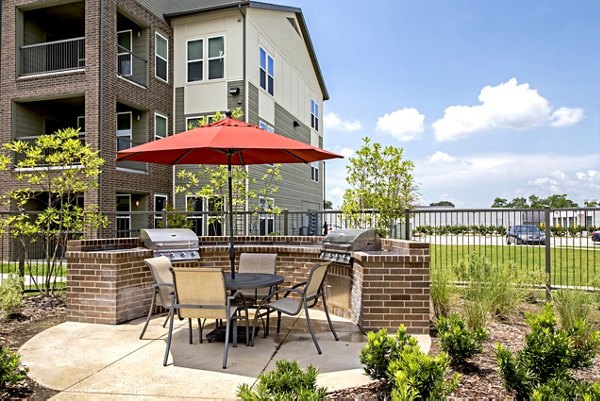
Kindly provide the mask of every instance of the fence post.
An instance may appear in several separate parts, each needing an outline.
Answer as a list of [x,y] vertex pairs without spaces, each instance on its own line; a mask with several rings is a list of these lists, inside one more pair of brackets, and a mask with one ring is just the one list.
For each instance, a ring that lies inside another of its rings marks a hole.
[[410,210],[407,208],[404,213],[405,215],[405,240],[407,240],[407,242],[410,238],[410,225],[409,221],[410,217]]
[[545,259],[546,281],[546,297],[549,301],[551,297],[551,267],[550,236],[550,209],[547,205],[544,209],[545,238]]
[[289,214],[288,209],[284,209],[283,211],[284,223],[284,234],[285,236],[289,235],[288,228],[288,222]]
[[168,228],[167,215],[167,211],[164,207],[161,212],[163,224],[163,228]]

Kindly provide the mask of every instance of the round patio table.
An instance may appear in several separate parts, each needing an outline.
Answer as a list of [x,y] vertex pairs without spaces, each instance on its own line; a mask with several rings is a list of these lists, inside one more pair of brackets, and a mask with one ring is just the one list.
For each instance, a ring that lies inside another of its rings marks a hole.
[[226,288],[230,290],[253,289],[272,287],[280,284],[285,280],[282,276],[274,274],[260,273],[236,273],[235,278],[231,278],[230,274],[225,273],[225,282]]

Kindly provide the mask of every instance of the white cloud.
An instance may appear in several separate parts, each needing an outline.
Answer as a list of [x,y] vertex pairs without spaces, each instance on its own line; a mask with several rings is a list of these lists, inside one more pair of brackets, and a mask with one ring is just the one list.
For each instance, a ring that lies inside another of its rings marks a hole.
[[582,120],[584,116],[584,110],[580,108],[573,108],[561,107],[553,112],[550,118],[551,122],[549,124],[555,127],[563,127],[576,124]]
[[452,163],[456,162],[456,158],[451,156],[446,153],[439,151],[438,151],[432,155],[427,160],[431,163]]
[[440,142],[464,138],[479,132],[495,129],[512,129],[519,130],[537,127],[550,124],[556,127],[561,127],[578,123],[583,117],[583,109],[561,107],[553,112],[548,100],[541,96],[537,90],[530,88],[529,83],[519,84],[515,77],[508,81],[493,87],[488,85],[482,89],[478,98],[481,104],[473,106],[456,105],[446,108],[444,116],[433,124],[436,139]]
[[401,141],[410,141],[419,138],[424,131],[424,122],[425,116],[414,108],[403,108],[386,114],[378,119],[376,130],[390,134],[393,137]]
[[354,154],[354,150],[353,149],[344,147],[345,148],[342,148],[337,152],[346,158],[350,157]]
[[354,121],[345,121],[340,118],[337,114],[333,113],[328,113],[324,115],[324,124],[325,128],[338,131],[344,131],[349,132],[356,131],[362,129],[362,125],[360,121],[355,119]]

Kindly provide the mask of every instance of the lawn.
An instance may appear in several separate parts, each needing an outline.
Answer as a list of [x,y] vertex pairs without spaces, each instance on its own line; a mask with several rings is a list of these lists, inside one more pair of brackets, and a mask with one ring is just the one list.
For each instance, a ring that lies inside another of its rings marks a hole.
[[[541,246],[516,246],[494,245],[447,245],[431,244],[430,249],[431,261],[430,268],[447,268],[462,260],[470,254],[476,254],[484,256],[495,265],[513,263],[517,268],[527,271],[543,273],[546,268],[546,261],[545,248]],[[555,285],[572,286],[591,286],[596,279],[600,279],[600,249],[584,248],[570,248],[552,247],[550,252],[551,283]]]

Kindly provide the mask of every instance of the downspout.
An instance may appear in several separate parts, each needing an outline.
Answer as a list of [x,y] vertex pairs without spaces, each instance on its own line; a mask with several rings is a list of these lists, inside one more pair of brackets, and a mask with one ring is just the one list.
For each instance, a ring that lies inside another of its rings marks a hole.
[[[103,91],[104,83],[104,41],[105,17],[104,6],[105,0],[100,0],[100,21],[99,44],[99,105],[98,140],[99,156],[103,159],[103,144],[102,137],[103,139],[104,119],[103,117],[104,107],[103,101],[104,97],[104,89]],[[102,181],[102,173],[99,177],[98,196],[98,210],[102,211],[103,188]],[[103,238],[103,229],[101,225],[99,228],[99,237]]]
[[[244,93],[244,121],[248,123],[248,109],[249,105],[248,100],[247,64],[246,56],[247,52],[247,45],[246,41],[247,35],[247,27],[246,14],[244,8],[241,4],[238,7],[242,16],[243,29],[242,36],[242,52],[243,77]],[[245,234],[248,235],[249,219],[251,218],[248,216],[249,206],[249,200],[248,196],[249,188],[249,181],[250,180],[246,179],[245,186],[246,199],[245,200],[245,224],[246,230]],[[249,170],[249,166],[245,166],[247,176]]]

